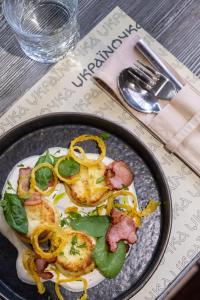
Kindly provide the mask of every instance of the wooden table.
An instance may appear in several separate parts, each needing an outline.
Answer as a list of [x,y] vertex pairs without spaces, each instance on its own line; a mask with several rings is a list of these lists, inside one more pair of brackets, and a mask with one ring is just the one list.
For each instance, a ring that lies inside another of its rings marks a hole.
[[[85,35],[102,19],[117,5],[121,8],[144,28],[148,32],[169,50],[182,62],[194,72],[198,77],[200,74],[200,4],[199,0],[120,0],[80,0],[79,11],[79,22],[81,25],[81,38]],[[0,13],[0,62],[1,66],[0,71],[0,115],[4,113],[8,107],[38,81],[51,67],[51,65],[37,63],[31,60],[24,55],[20,49],[13,34],[2,15]],[[168,292],[192,266],[197,261],[198,257],[197,255],[181,274],[159,298],[163,300]]]

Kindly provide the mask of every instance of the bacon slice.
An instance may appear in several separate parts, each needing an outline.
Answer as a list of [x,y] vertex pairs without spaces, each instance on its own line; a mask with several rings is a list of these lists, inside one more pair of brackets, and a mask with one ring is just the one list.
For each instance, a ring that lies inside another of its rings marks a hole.
[[32,168],[28,167],[26,168],[20,168],[19,170],[18,189],[18,196],[23,199],[26,199],[24,203],[24,205],[29,206],[37,205],[41,203],[42,199],[42,196],[37,192],[30,192],[30,179]]
[[132,182],[134,178],[133,172],[131,171],[129,167],[124,161],[120,160],[121,161],[115,161],[108,165],[106,169],[105,174],[106,181],[110,188],[113,189],[117,189],[117,190],[122,188],[125,186],[129,186]]
[[115,252],[117,249],[117,243],[122,240],[126,241],[130,244],[134,244],[135,243],[137,239],[136,232],[136,227],[134,221],[131,217],[125,215],[125,214],[114,208],[111,212],[112,223],[109,228],[106,236],[106,240],[109,246],[109,248],[111,252]]
[[56,262],[56,258],[50,259],[35,258],[36,271],[40,277],[46,280],[53,278],[53,274],[50,272],[45,272],[46,267],[47,268],[50,263],[54,263]]
[[31,194],[30,192],[30,198],[24,201],[24,205],[27,206],[31,206],[40,204],[42,201],[42,195],[40,193],[36,192],[32,192]]
[[23,192],[27,192],[29,191],[30,183],[30,179],[32,168],[28,167],[26,168],[21,168],[19,169],[19,173],[18,186],[20,186],[23,191]]

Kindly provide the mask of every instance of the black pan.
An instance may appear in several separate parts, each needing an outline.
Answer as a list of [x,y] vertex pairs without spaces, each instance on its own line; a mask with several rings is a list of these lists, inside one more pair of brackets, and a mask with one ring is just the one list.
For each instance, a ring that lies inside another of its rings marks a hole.
[[[150,278],[158,266],[165,251],[170,234],[172,217],[172,209],[170,193],[168,185],[162,169],[154,155],[149,150],[137,137],[122,127],[107,120],[90,115],[71,113],[56,113],[35,118],[24,123],[14,128],[1,138],[0,143],[0,168],[1,172],[0,181],[0,190],[2,191],[3,186],[10,171],[16,163],[28,156],[33,155],[40,154],[50,147],[56,146],[67,147],[71,139],[82,134],[93,134],[98,135],[103,131],[110,133],[110,137],[106,140],[107,148],[107,156],[117,160],[125,160],[135,173],[135,186],[140,206],[144,207],[150,198],[153,198],[160,201],[161,205],[157,211],[143,220],[142,227],[137,231],[138,239],[137,243],[133,245],[121,272],[115,279],[109,280],[105,280],[97,286],[89,290],[88,300],[117,300],[128,299],[139,291]],[[0,291],[2,298],[14,300],[25,299],[30,300],[41,299],[56,299],[53,283],[47,283],[47,292],[41,296],[36,292],[36,287],[23,283],[18,279],[15,266],[17,253],[14,247],[10,244],[6,238],[0,235]],[[80,293],[73,293],[63,289],[62,290],[64,297],[69,300],[74,300],[80,297]],[[85,149],[89,152],[97,152],[96,146],[92,143],[88,142]]]

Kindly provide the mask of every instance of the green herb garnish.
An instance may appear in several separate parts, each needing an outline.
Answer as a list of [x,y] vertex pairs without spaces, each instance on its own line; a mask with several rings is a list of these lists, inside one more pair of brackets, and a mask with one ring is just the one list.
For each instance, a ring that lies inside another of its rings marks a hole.
[[67,217],[66,217],[62,219],[61,219],[60,223],[61,227],[64,227],[66,225],[71,227],[71,223],[75,221],[75,220],[77,221],[81,216],[79,213],[75,212],[69,212]]
[[106,177],[102,176],[98,178],[97,177],[96,184],[98,184],[104,181],[106,179],[104,178]]
[[84,244],[77,245],[78,248],[86,248],[86,243],[82,243]]
[[71,246],[70,253],[72,255],[80,255],[80,250],[77,248],[83,249],[81,248],[86,248],[87,246],[85,242],[81,244],[78,243],[78,240],[76,235],[75,234],[72,238],[71,242]]
[[102,132],[100,135],[101,138],[105,140],[107,140],[110,136],[110,134],[106,132]]
[[15,191],[12,185],[8,179],[7,184],[7,189],[10,190]]
[[55,162],[54,157],[54,156],[50,154],[48,150],[47,150],[44,155],[40,156],[40,157],[36,163],[35,167],[36,166],[39,164],[47,162],[48,163],[52,165],[54,165]]
[[77,248],[77,243],[78,245],[77,237],[75,234],[72,238],[71,243],[70,255],[77,255],[75,254],[80,255],[80,252]]
[[57,205],[59,201],[65,197],[66,193],[67,192],[63,192],[63,193],[55,195],[54,197],[53,204],[56,205]]
[[97,206],[94,210],[91,211],[86,215],[91,216],[99,216],[99,214],[98,209],[99,209],[106,206],[102,205],[99,205],[101,206]]
[[63,227],[66,225],[70,226],[68,225],[70,224],[67,218],[64,218],[60,220],[60,226]]
[[54,155],[60,153],[61,150],[57,150],[54,154]]
[[25,164],[20,164],[16,166],[20,168],[25,166],[23,165]]
[[122,187],[122,189],[127,190],[129,190],[128,186],[127,186],[123,184]]

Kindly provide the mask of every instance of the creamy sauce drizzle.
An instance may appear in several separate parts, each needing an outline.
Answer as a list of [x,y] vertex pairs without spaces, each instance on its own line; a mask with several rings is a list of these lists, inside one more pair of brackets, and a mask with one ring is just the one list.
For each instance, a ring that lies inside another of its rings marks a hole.
[[[28,273],[23,266],[22,261],[22,253],[27,247],[16,235],[14,231],[10,228],[5,219],[4,216],[2,207],[0,207],[0,232],[14,245],[18,252],[16,264],[17,273],[20,280],[29,284],[35,284],[32,278]],[[19,170],[22,164],[25,167],[34,167],[38,159],[42,155],[37,155],[26,158],[16,164],[9,174],[4,186],[2,193],[2,196],[7,191],[8,181],[12,184],[13,190],[9,190],[9,193],[17,193]],[[82,276],[88,281],[88,287],[91,288],[95,286],[105,279],[103,275],[96,269],[91,272],[87,274]],[[64,211],[67,207],[72,206],[76,206],[69,198],[67,194],[65,193],[64,197],[60,200],[56,206],[60,213],[64,215]],[[61,285],[65,288],[73,292],[83,291],[83,284],[77,280],[76,282],[64,283]],[[44,198],[49,201],[53,206],[53,200],[56,195],[59,195],[65,192],[64,184],[58,183],[56,187],[54,192],[49,196]],[[66,148],[54,147],[49,149],[49,153],[57,157],[68,154]],[[87,212],[86,213],[95,209],[95,207],[82,207],[81,206],[81,211]],[[105,157],[103,161],[104,164],[107,165],[113,161],[111,158]],[[90,153],[86,155],[91,159],[96,159],[98,155],[96,154]],[[129,191],[135,193],[134,183],[129,187]],[[56,276],[54,273],[54,277],[50,280],[54,282],[56,281]],[[65,279],[65,277],[61,274],[59,279]]]

